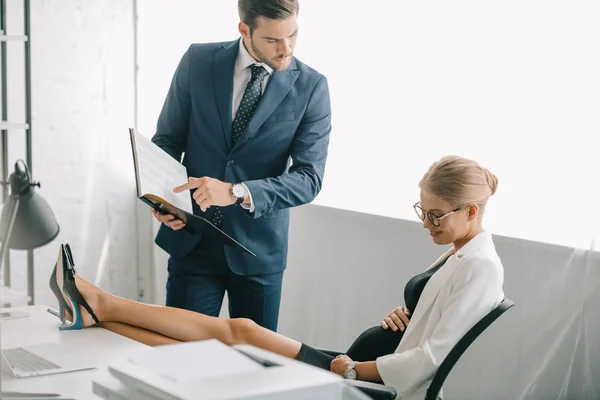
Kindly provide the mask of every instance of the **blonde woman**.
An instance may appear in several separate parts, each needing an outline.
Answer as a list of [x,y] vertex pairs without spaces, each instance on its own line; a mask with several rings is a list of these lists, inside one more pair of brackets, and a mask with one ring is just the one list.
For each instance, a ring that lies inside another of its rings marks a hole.
[[422,399],[438,367],[452,348],[473,325],[503,300],[503,268],[494,246],[491,234],[483,229],[482,220],[487,201],[496,191],[497,177],[474,161],[455,156],[447,156],[433,164],[420,181],[420,201],[413,206],[435,244],[451,246],[425,272],[412,278],[405,287],[405,305],[395,309],[383,318],[379,327],[371,328],[379,337],[366,348],[359,338],[346,354],[335,357],[259,326],[249,319],[221,319],[181,309],[143,304],[114,296],[99,289],[76,274],[70,249],[62,245],[57,266],[50,283],[60,303],[63,319],[72,321],[70,328],[86,327],[99,322],[109,329],[151,345],[215,338],[228,345],[249,344],[330,370],[349,379],[381,382],[395,388],[400,399]]

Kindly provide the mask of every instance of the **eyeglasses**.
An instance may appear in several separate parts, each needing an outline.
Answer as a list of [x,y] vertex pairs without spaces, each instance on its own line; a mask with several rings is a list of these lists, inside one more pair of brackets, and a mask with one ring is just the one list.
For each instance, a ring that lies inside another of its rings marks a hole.
[[413,205],[413,207],[418,217],[424,222],[426,216],[432,224],[436,227],[440,227],[440,221],[450,215],[462,209],[462,207],[458,208],[447,213],[441,216],[437,216],[429,211],[425,211],[421,205],[419,201]]

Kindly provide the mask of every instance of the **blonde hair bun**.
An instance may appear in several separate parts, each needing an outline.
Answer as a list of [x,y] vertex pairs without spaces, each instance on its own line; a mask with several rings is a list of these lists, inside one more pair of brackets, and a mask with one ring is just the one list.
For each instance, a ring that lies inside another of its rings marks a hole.
[[482,168],[485,174],[487,182],[489,186],[491,191],[490,195],[494,195],[496,192],[498,184],[498,180],[497,177],[486,168]]
[[443,157],[438,161],[432,164],[419,183],[420,188],[429,190],[435,195],[456,207],[462,207],[468,204],[478,204],[482,211],[490,196],[496,193],[498,182],[497,177],[487,169],[482,167],[475,161],[462,157],[453,155]]

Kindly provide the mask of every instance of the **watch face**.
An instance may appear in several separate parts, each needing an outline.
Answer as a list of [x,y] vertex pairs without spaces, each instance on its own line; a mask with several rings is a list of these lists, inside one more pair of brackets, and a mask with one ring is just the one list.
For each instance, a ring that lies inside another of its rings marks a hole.
[[234,196],[239,198],[241,197],[245,197],[246,193],[245,189],[244,189],[243,185],[239,184],[235,184],[233,187],[233,192]]
[[346,379],[355,380],[357,376],[356,372],[353,368],[349,368],[345,371],[344,376]]

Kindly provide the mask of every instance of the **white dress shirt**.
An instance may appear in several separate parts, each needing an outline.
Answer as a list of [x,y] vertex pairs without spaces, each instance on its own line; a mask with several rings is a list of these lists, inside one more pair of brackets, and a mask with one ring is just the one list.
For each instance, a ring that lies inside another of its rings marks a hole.
[[[234,120],[238,109],[241,102],[247,85],[251,77],[251,70],[249,67],[254,64],[263,66],[268,73],[263,79],[261,86],[262,91],[261,94],[263,94],[270,78],[273,72],[273,69],[264,63],[258,62],[250,55],[245,46],[242,37],[240,39],[239,49],[234,71],[232,101],[232,121]],[[243,204],[242,207],[253,213],[255,208],[250,191],[246,184],[242,182],[242,184],[249,195],[250,203],[249,207]]]

